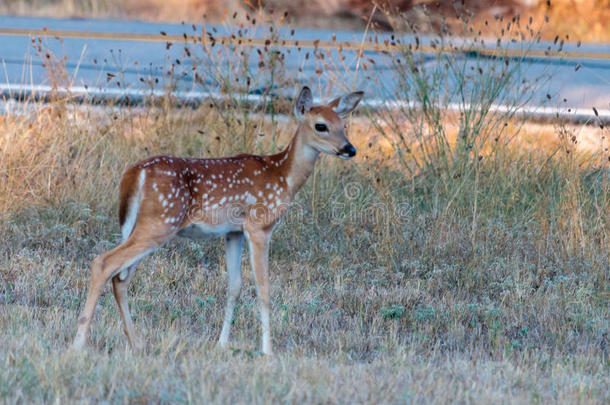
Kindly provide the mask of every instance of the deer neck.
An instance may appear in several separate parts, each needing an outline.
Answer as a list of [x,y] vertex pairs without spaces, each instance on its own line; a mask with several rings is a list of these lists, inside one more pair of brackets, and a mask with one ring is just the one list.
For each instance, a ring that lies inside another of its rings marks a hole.
[[285,159],[280,170],[284,173],[291,197],[293,197],[307,180],[313,171],[320,152],[315,149],[311,146],[304,142],[304,138],[303,134],[304,130],[300,124],[291,142],[286,149],[281,153],[285,154]]

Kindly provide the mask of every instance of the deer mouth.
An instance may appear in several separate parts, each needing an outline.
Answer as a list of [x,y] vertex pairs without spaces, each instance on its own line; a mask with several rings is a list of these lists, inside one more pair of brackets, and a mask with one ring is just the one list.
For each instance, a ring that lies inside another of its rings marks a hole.
[[339,157],[346,160],[353,158],[356,154],[356,150],[354,146],[352,144],[348,143],[339,150],[336,154]]

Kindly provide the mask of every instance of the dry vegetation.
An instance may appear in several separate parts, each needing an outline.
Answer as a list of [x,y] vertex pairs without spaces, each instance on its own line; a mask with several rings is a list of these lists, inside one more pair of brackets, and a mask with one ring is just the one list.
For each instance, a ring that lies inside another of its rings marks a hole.
[[[224,21],[236,11],[252,11],[260,5],[277,13],[288,12],[291,23],[296,26],[332,29],[363,29],[370,17],[377,28],[387,30],[393,27],[380,9],[391,9],[394,16],[400,13],[412,23],[417,24],[423,32],[439,32],[443,19],[459,33],[461,32],[460,16],[474,13],[474,28],[490,34],[487,22],[493,23],[496,14],[508,19],[520,13],[525,21],[531,14],[538,23],[542,24],[546,15],[550,18],[542,34],[544,39],[553,40],[557,34],[562,38],[566,35],[574,41],[602,42],[610,40],[610,0],[476,0],[456,0],[448,1],[426,0],[381,0],[376,2],[364,0],[331,0],[297,3],[284,0],[251,1],[247,0],[132,0],[128,1],[114,0],[8,0],[0,3],[0,14],[59,17],[136,19],[150,21],[179,22],[184,21],[199,22],[204,15],[206,21],[217,23]],[[375,4],[379,5],[376,13],[371,14]]]
[[[0,271],[0,341],[0,396],[7,402],[82,400],[197,402],[203,398],[214,401],[409,402],[495,401],[604,403],[608,401],[608,266],[610,187],[607,167],[578,152],[572,142],[556,141],[561,150],[507,146],[479,164],[479,176],[470,176],[457,194],[437,176],[408,177],[377,144],[369,145],[374,130],[360,120],[353,137],[361,155],[349,164],[326,156],[301,194],[292,216],[277,230],[272,247],[273,331],[278,357],[262,359],[257,351],[258,327],[254,287],[248,277],[236,315],[232,350],[218,352],[213,346],[221,325],[226,281],[221,242],[174,241],[141,263],[130,293],[138,329],[147,344],[143,354],[129,352],[110,289],[102,297],[92,332],[92,348],[84,357],[66,353],[88,285],[88,266],[94,256],[118,243],[115,207],[117,181],[126,164],[158,152],[192,156],[238,153],[213,110],[137,112],[117,110],[103,122],[96,112],[85,112],[60,105],[37,109],[29,114],[2,118],[0,167],[2,204]],[[282,145],[293,126],[289,121],[280,125]],[[270,150],[268,138],[259,138],[254,150]],[[250,267],[244,258],[245,275]]]
[[[359,155],[350,163],[324,156],[286,220],[276,230],[271,248],[272,326],[276,356],[268,359],[258,353],[259,327],[253,282],[247,276],[234,320],[231,350],[214,349],[222,321],[226,283],[222,241],[177,240],[167,245],[140,263],[130,289],[130,302],[145,351],[136,354],[129,351],[110,288],[101,298],[92,330],[91,346],[85,355],[67,352],[87,289],[91,259],[117,244],[116,195],[121,172],[131,163],[151,155],[218,156],[246,151],[264,153],[286,144],[295,126],[290,119],[272,114],[248,114],[238,97],[223,110],[208,104],[197,109],[81,107],[58,100],[43,106],[24,104],[0,118],[0,360],[0,402],[131,402],[448,403],[459,402],[608,403],[608,376],[610,204],[608,129],[523,126],[508,114],[494,115],[480,108],[451,115],[435,103],[421,109],[362,111],[349,128]],[[403,57],[405,84],[401,97],[441,98],[430,81],[448,76],[441,71],[414,72],[408,51]],[[482,107],[492,101],[490,89],[510,85],[511,65],[501,72],[482,71],[480,92],[467,95]],[[266,81],[269,69],[252,76]],[[447,68],[455,67],[456,59],[446,59]],[[251,269],[244,254],[244,275]]]

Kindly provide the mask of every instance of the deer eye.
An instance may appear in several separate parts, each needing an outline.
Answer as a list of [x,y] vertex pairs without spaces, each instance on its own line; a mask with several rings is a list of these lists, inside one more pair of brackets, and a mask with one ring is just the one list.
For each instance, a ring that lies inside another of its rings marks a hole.
[[320,123],[316,123],[315,126],[315,130],[318,132],[328,132],[328,128],[326,124]]

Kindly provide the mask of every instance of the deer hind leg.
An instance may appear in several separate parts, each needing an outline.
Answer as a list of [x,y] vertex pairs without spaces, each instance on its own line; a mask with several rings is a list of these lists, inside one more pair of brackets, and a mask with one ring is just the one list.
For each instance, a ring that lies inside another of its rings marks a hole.
[[[78,329],[74,340],[73,347],[80,350],[86,344],[90,325],[92,320],[96,305],[105,284],[111,277],[117,276],[121,269],[131,266],[143,257],[162,244],[149,237],[143,240],[140,240],[133,234],[125,243],[97,257],[93,262],[91,269],[91,278],[88,296],[82,313],[78,320]],[[119,296],[126,302],[125,294]]]
[[240,292],[242,279],[241,268],[241,256],[243,245],[243,233],[236,232],[227,234],[226,239],[226,259],[228,278],[227,301],[222,329],[218,343],[219,346],[223,348],[227,346],[231,325],[233,318],[235,304]]
[[129,308],[127,291],[130,280],[137,264],[137,262],[123,270],[119,274],[112,277],[113,289],[114,296],[117,303],[124,327],[124,331],[132,348],[139,351],[142,347],[141,343],[137,337],[131,316]]

